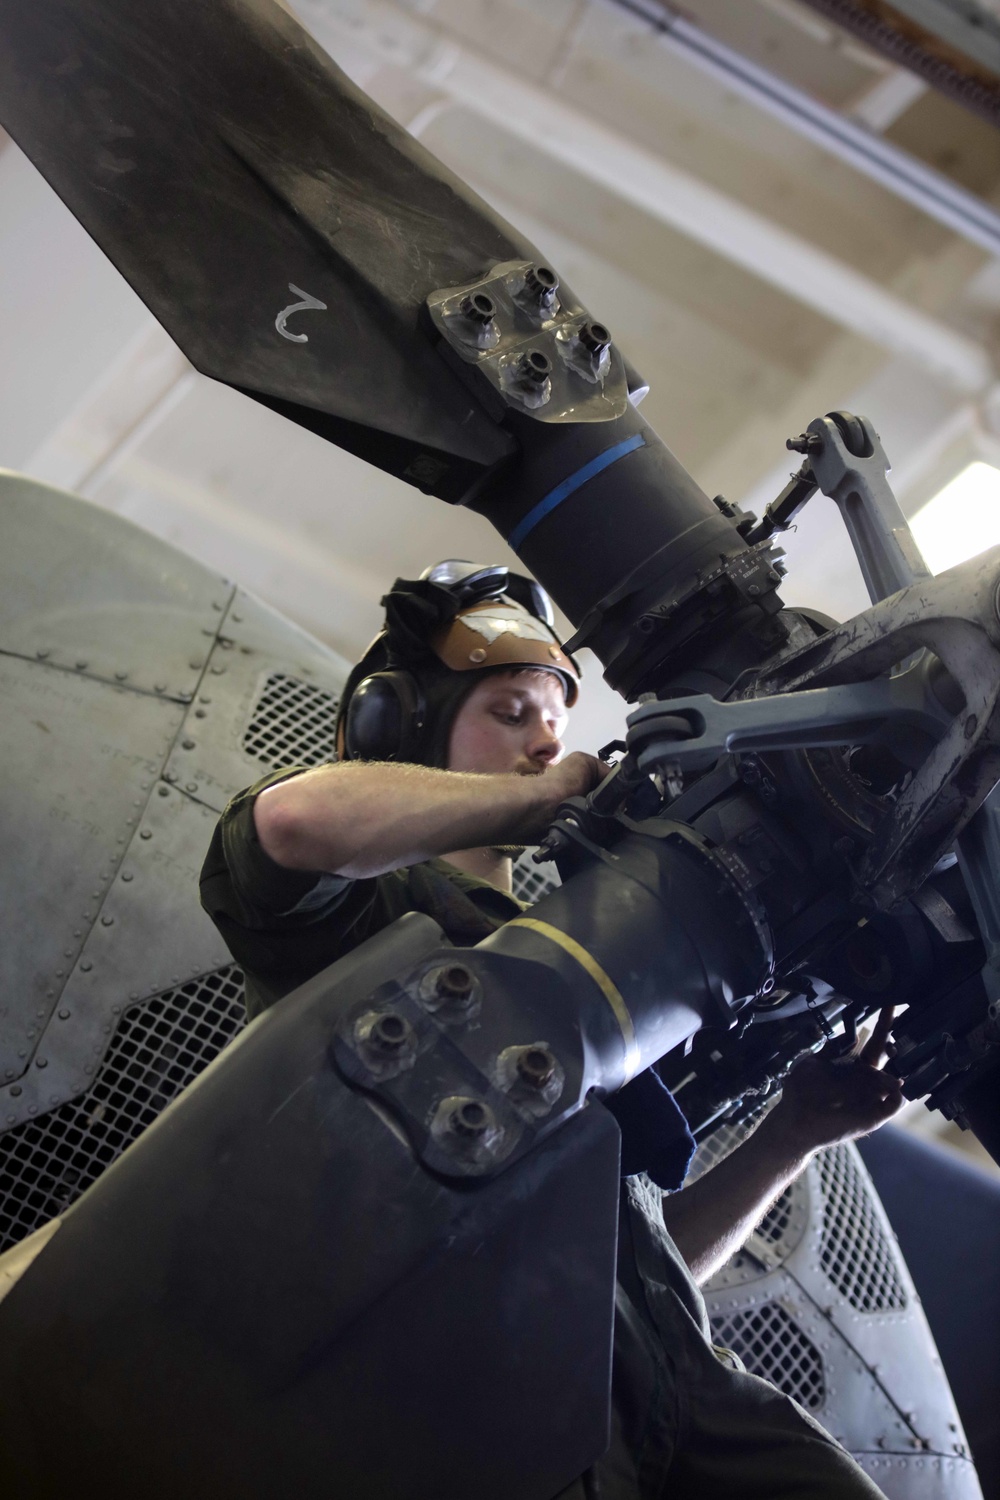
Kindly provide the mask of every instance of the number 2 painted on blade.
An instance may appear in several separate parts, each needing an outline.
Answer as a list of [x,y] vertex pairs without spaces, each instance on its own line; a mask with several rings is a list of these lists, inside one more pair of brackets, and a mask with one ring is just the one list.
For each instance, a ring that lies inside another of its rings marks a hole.
[[279,313],[275,320],[275,326],[279,334],[288,340],[299,343],[308,342],[308,334],[289,332],[286,325],[290,315],[298,311],[315,310],[327,310],[327,304],[313,297],[293,284],[289,283],[289,290],[302,300],[290,304]]

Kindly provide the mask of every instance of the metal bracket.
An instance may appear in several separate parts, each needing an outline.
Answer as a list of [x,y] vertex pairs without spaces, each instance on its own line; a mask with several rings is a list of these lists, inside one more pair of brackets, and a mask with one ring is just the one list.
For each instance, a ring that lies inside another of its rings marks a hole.
[[[581,1053],[573,1025],[550,1024],[540,1040],[546,1018],[524,993],[532,987],[523,972],[513,985],[504,960],[479,950],[446,948],[424,957],[409,973],[381,985],[345,1013],[331,1041],[331,1055],[342,1078],[377,1099],[407,1135],[416,1154],[431,1171],[450,1179],[491,1177],[528,1152],[543,1131],[580,1106]],[[560,981],[552,974],[543,986],[549,998]]]
[[1000,778],[1000,548],[995,548],[935,578],[922,579],[809,644],[773,663],[755,678],[751,689],[756,695],[797,694],[804,689],[861,682],[892,672],[898,663],[919,652],[930,652],[946,669],[937,690],[948,704],[950,722],[943,736],[917,768],[909,782],[877,822],[859,874],[860,883],[881,909],[888,909],[922,883],[940,857],[949,850]]
[[975,913],[986,956],[982,976],[989,1000],[994,1003],[1000,1001],[1000,788],[994,788],[959,839],[957,849],[960,867]]
[[766,509],[762,521],[746,535],[751,545],[787,529],[800,509],[818,489],[838,504],[873,604],[922,579],[931,576],[886,477],[890,465],[870,419],[845,412],[835,412],[811,422],[802,436],[788,440],[787,447],[805,455],[805,462],[779,497]]
[[778,696],[726,702],[703,695],[646,704],[628,716],[628,748],[641,771],[652,772],[673,764],[686,773],[705,770],[725,754],[872,742],[882,737],[890,720],[897,729],[918,730],[939,740],[951,723],[951,716],[925,694],[909,673],[896,677],[803,691]]
[[504,404],[544,423],[605,422],[623,416],[630,399],[628,374],[608,330],[594,320],[547,266],[510,260],[499,264],[477,281],[435,291],[427,298],[427,309],[435,327],[462,366],[475,366]]

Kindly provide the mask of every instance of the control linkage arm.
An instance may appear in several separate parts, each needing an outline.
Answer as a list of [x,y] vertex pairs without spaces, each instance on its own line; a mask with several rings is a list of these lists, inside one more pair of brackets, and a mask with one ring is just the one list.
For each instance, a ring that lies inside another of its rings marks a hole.
[[[663,694],[630,714],[620,765],[590,796],[564,804],[537,858],[560,857],[567,869],[620,836],[620,811],[650,802],[651,776],[662,800],[662,816],[697,819],[736,779],[761,785],[773,804],[805,769],[824,806],[796,804],[822,841],[822,824],[831,827],[844,904],[840,919],[866,923],[873,912],[890,924],[915,902],[936,924],[935,942],[946,944],[935,1020],[915,1025],[916,1009],[896,1027],[900,1053],[896,1066],[913,1097],[933,1091],[933,1104],[960,1118],[969,1083],[995,1066],[1000,1029],[1000,799],[989,796],[1000,773],[1000,548],[934,579],[924,564],[886,479],[887,461],[870,421],[840,411],[816,420],[793,446],[808,454],[807,463],[759,525],[752,516],[740,522],[745,539],[755,544],[789,523],[794,512],[819,488],[840,505],[873,600],[873,608],[742,674],[725,700],[708,694]],[[796,1045],[794,1028],[757,1046],[740,1020],[739,1059],[728,1039],[726,1064],[709,1095],[717,1104],[770,1088],[802,1048],[819,1043],[836,1016],[850,1037],[871,1002],[816,984],[815,974],[805,985],[811,1007]],[[954,864],[956,848],[964,881],[967,924],[960,921],[929,877]],[[873,794],[865,756],[880,761],[884,785]],[[970,998],[969,947],[980,953]],[[953,984],[965,983],[961,1003]]]

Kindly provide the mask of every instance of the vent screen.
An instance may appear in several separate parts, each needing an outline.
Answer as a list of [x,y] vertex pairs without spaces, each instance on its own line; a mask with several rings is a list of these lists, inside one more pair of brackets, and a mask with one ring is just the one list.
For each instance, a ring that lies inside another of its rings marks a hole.
[[331,693],[284,673],[275,673],[268,678],[257,702],[242,741],[243,751],[274,771],[292,765],[312,766],[335,759],[335,727],[339,699]]
[[906,1293],[897,1269],[895,1251],[880,1222],[863,1177],[846,1146],[838,1146],[820,1153],[817,1162],[824,1202],[820,1256],[822,1267],[832,1283],[856,1310],[868,1312],[903,1309],[907,1303]]
[[807,1408],[815,1410],[825,1405],[826,1393],[823,1362],[819,1351],[783,1306],[776,1302],[767,1302],[759,1306],[711,1318],[713,1341],[737,1354],[750,1373],[762,1377]]
[[775,1202],[764,1217],[755,1227],[755,1234],[770,1244],[778,1244],[783,1238],[788,1228],[792,1213],[793,1195],[791,1188],[787,1188]]
[[537,866],[531,857],[531,851],[526,851],[514,862],[512,873],[513,893],[519,900],[529,903],[534,903],[558,888],[560,883],[558,876],[554,876],[554,866]]
[[126,1011],[92,1086],[84,1095],[0,1135],[0,1250],[8,1248],[68,1208],[214,1058],[245,1024],[242,973],[233,965],[179,986]]

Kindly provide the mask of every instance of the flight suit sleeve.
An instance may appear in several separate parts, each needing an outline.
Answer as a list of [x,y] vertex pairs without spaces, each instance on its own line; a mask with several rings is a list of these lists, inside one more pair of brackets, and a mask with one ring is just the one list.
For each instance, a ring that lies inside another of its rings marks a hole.
[[255,1015],[340,957],[396,913],[390,911],[379,880],[359,880],[317,871],[288,870],[278,865],[260,845],[253,817],[253,803],[263,790],[306,769],[293,768],[262,779],[233,798],[219,819],[203,866],[200,883],[201,902],[245,976],[248,1014]]
[[293,768],[264,778],[231,799],[218,822],[200,877],[201,902],[213,920],[219,914],[247,928],[268,927],[300,917],[307,921],[333,910],[354,883],[347,877],[316,871],[289,870],[277,864],[260,845],[252,812],[257,796],[267,788],[301,773],[306,768]]

